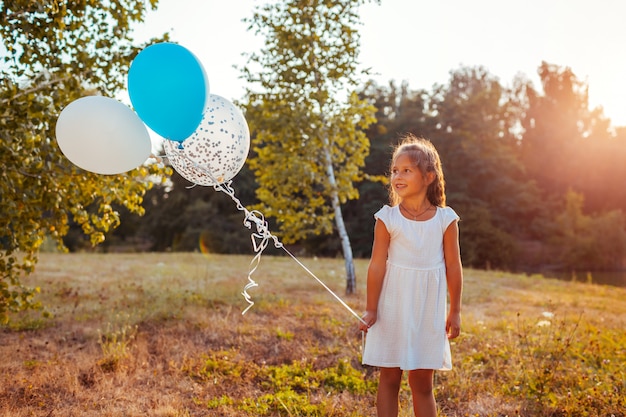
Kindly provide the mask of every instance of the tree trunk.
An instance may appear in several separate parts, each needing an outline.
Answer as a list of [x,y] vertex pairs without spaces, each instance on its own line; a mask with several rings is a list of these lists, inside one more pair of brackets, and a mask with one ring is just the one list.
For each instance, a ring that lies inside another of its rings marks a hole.
[[332,198],[332,203],[335,214],[335,222],[341,241],[344,256],[346,272],[346,294],[354,294],[356,291],[356,277],[350,240],[345,225],[338,197],[335,192]]
[[354,265],[353,255],[350,240],[344,222],[337,190],[336,189],[336,183],[330,150],[327,145],[325,149],[326,163],[326,169],[329,181],[333,190],[331,193],[331,201],[334,212],[335,222],[341,241],[345,264],[346,272],[346,294],[352,294],[356,293],[356,275]]

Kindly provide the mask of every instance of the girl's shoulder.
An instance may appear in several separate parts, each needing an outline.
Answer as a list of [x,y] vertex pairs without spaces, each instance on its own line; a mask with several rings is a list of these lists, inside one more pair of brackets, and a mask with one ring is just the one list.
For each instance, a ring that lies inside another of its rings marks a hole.
[[438,208],[443,212],[441,213],[448,213],[452,214],[457,215],[456,211],[451,207],[449,206],[443,206]]
[[393,206],[393,207],[386,204],[385,204],[374,214],[374,218],[382,220],[384,223],[388,224],[394,210],[397,210],[397,206]]
[[379,214],[380,213],[384,213],[388,212],[393,208],[389,205],[388,204],[384,204],[375,214],[375,216]]
[[443,222],[446,227],[451,223],[454,221],[456,221],[460,220],[460,216],[456,213],[454,209],[448,206],[444,206],[438,208],[440,211],[441,215],[443,218]]
[[389,205],[385,204],[376,212],[375,212],[374,216],[375,218],[379,218],[381,216],[387,215],[391,209],[391,208]]

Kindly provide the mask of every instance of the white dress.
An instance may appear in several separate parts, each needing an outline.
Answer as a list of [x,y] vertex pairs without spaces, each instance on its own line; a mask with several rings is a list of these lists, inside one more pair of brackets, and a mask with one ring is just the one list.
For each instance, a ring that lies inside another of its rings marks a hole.
[[459,216],[449,207],[437,207],[435,216],[426,221],[415,221],[407,219],[400,213],[399,206],[392,207],[385,205],[373,216],[384,223],[391,237],[385,275],[379,300],[376,323],[368,330],[362,360],[363,364],[381,367],[398,368],[405,370],[421,369],[450,370],[452,366],[450,348],[445,329],[445,324],[447,313],[447,286],[443,247],[443,235],[448,226],[454,221],[459,221]]

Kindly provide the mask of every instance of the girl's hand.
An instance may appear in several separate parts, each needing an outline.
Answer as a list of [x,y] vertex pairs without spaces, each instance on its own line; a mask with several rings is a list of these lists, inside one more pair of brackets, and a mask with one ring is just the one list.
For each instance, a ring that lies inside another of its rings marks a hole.
[[461,323],[461,318],[460,313],[456,313],[450,312],[446,321],[446,331],[448,339],[454,339],[460,335]]
[[362,320],[359,324],[359,330],[366,332],[367,332],[370,327],[376,322],[377,318],[377,312],[375,311],[366,311],[364,315],[362,316]]

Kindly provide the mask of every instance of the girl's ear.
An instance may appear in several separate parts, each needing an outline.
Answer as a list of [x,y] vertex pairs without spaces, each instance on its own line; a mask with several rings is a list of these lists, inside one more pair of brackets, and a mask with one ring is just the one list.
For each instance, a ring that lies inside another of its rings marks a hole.
[[431,171],[427,171],[425,178],[428,185],[432,184],[436,177],[436,176],[435,172]]

